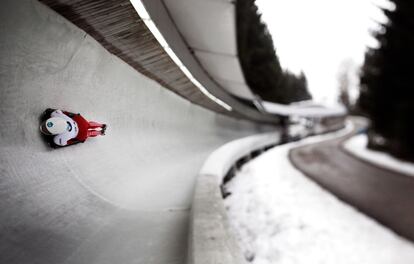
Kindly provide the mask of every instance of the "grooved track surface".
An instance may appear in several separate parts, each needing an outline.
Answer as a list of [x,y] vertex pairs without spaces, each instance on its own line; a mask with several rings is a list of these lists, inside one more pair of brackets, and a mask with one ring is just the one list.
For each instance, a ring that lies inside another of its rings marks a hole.
[[[136,71],[117,57],[112,55],[87,34],[38,2],[29,0],[5,0],[0,11],[0,161],[0,227],[2,236],[0,242],[0,263],[36,264],[55,263],[122,264],[135,263],[183,263],[186,255],[189,210],[196,176],[205,158],[215,149],[230,140],[260,132],[268,129],[210,112],[186,101]],[[42,141],[39,134],[39,116],[49,106],[82,113],[87,119],[108,123],[107,136],[89,139],[86,143],[52,151]]]

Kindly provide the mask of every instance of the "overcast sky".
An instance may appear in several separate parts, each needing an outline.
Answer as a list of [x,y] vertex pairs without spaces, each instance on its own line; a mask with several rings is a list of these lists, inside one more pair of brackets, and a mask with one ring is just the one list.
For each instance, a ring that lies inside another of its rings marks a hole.
[[353,60],[357,66],[362,64],[365,51],[367,46],[376,46],[376,41],[370,35],[369,30],[378,28],[376,21],[384,22],[385,18],[381,11],[375,5],[387,6],[388,0],[264,0],[257,0],[256,2],[262,14],[262,19],[267,24],[275,45],[277,54],[283,67],[295,72],[304,71],[308,78],[310,90],[316,101],[331,104],[337,101],[338,87],[337,78],[339,67],[345,60]]

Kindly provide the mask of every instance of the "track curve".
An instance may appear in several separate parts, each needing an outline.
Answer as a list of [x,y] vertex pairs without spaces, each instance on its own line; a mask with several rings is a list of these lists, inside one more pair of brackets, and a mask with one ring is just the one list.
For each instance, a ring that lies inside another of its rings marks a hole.
[[[2,238],[0,244],[0,263],[184,263],[186,252],[189,212],[196,175],[204,160],[213,150],[228,141],[270,129],[219,115],[193,105],[148,79],[108,52],[84,32],[38,2],[30,0],[20,1],[5,0],[0,11],[0,84],[0,170],[0,203],[2,211],[0,222]],[[82,113],[87,118],[109,124],[106,137],[89,139],[86,143],[52,151],[41,140],[38,129],[39,116],[48,106]]]

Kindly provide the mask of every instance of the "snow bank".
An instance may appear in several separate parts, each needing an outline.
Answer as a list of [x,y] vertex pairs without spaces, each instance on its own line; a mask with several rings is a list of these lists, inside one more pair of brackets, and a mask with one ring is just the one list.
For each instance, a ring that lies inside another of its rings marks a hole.
[[[305,263],[366,264],[373,263],[377,264],[410,263],[414,260],[414,245],[351,207],[324,190],[293,167],[288,159],[289,150],[294,147],[306,143],[327,139],[330,136],[319,136],[296,143],[276,147],[245,165],[233,180],[228,183],[227,188],[232,194],[225,201],[230,224],[234,230],[246,258],[256,264],[275,263],[281,264],[296,263]],[[332,135],[338,136],[350,130],[349,125],[346,130]]]
[[367,134],[359,134],[346,141],[343,146],[347,151],[356,156],[366,161],[374,164],[381,167],[385,168],[404,174],[411,176],[414,176],[414,164],[412,163],[403,161],[395,158],[386,153],[377,151],[370,150],[366,148],[368,140]]

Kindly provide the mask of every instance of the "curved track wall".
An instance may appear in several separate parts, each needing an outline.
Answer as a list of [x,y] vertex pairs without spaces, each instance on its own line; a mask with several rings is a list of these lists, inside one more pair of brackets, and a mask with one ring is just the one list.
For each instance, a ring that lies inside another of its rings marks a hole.
[[227,215],[222,196],[223,192],[222,185],[225,177],[231,169],[235,167],[240,159],[247,161],[254,156],[254,153],[259,153],[274,145],[280,143],[280,133],[263,133],[263,134],[247,137],[230,142],[222,146],[211,154],[205,162],[200,170],[196,186],[191,212],[188,261],[189,264],[212,264],[216,263],[237,264],[242,264],[246,262],[242,253],[234,236],[234,232],[230,227],[227,219]]
[[[0,263],[181,263],[185,260],[190,206],[196,176],[203,162],[212,150],[228,141],[270,129],[220,115],[193,105],[140,74],[124,62],[109,53],[87,34],[36,1],[23,0],[19,1],[8,0],[2,2],[0,25],[0,136],[0,202],[1,208],[0,225],[2,236],[0,243]],[[38,117],[46,107],[58,107],[71,111],[81,112],[88,119],[108,123],[107,137],[89,139],[86,143],[53,151],[42,142],[38,130]]]

